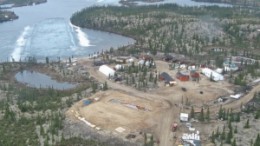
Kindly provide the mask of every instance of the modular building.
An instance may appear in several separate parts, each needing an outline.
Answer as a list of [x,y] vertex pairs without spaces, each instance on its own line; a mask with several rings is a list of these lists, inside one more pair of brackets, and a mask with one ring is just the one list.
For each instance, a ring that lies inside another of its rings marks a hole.
[[208,68],[203,68],[202,71],[203,74],[209,78],[210,78],[215,81],[219,81],[224,80],[224,76],[223,75],[218,73],[215,71]]
[[200,78],[200,76],[198,72],[194,71],[190,71],[190,75],[192,80],[195,81],[199,80]]
[[189,73],[187,72],[182,71],[178,72],[176,76],[179,80],[184,81],[189,81]]
[[108,77],[114,76],[115,74],[115,70],[114,70],[106,65],[103,65],[99,67],[99,71]]
[[180,113],[180,121],[183,122],[188,122],[188,114],[186,113]]
[[161,79],[159,80],[164,80],[166,85],[171,85],[169,86],[177,84],[177,83],[168,73],[164,72],[162,73],[161,73],[159,77]]

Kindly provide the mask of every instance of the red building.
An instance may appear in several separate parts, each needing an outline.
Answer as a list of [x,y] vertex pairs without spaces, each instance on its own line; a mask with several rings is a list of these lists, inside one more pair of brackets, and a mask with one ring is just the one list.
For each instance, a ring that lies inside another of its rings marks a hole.
[[176,76],[180,81],[189,81],[189,74],[186,72],[178,72]]
[[191,79],[194,81],[195,81],[199,80],[200,76],[200,74],[199,73],[195,71],[191,71],[190,74]]

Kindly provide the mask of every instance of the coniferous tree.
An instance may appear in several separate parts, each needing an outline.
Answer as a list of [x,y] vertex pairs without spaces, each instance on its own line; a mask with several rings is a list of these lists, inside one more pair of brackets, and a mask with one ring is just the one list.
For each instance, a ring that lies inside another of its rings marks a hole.
[[105,82],[103,88],[104,91],[108,89],[108,85],[107,82]]
[[244,127],[244,128],[248,129],[249,127],[250,129],[249,120],[248,118]]
[[229,114],[229,118],[232,123],[234,120],[234,114],[232,108]]
[[224,125],[223,130],[221,134],[221,140],[225,140],[226,136],[225,130],[225,126]]
[[232,127],[231,130],[230,128],[226,138],[226,143],[231,144],[232,136],[233,138],[233,134]]
[[210,120],[210,111],[208,106],[206,115],[205,119],[207,120],[208,123]]
[[255,119],[259,119],[260,115],[260,110],[257,110],[255,115]]
[[238,126],[235,126],[234,133],[237,133],[238,132],[237,127]]
[[213,130],[211,137],[211,142],[215,144],[215,135]]
[[258,134],[254,144],[254,146],[260,146],[260,135]]
[[223,141],[221,140],[220,146],[223,146]]
[[218,139],[220,134],[219,131],[219,127],[218,126],[216,132],[216,136]]
[[199,119],[201,122],[204,122],[205,118],[204,120],[204,111],[202,106],[200,114]]
[[236,139],[234,139],[232,143],[232,146],[236,146]]
[[223,114],[223,111],[222,106],[221,104],[218,114],[218,118],[221,119]]
[[194,107],[192,106],[190,114],[190,118],[194,118],[195,116]]
[[222,114],[222,119],[225,120],[226,120],[226,110],[224,108]]
[[46,57],[46,64],[49,64],[49,59],[50,58]]
[[225,120],[229,120],[230,112],[230,110],[228,109],[225,115]]
[[236,120],[236,122],[240,122],[240,113],[237,113]]

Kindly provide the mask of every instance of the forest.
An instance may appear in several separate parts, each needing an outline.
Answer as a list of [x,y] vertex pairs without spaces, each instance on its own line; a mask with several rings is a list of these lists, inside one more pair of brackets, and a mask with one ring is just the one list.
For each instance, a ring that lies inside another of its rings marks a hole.
[[[71,22],[75,25],[85,28],[95,29],[119,34],[133,38],[136,40],[136,44],[129,46],[120,48],[117,52],[122,52],[118,55],[124,55],[129,54],[136,55],[142,52],[148,52],[154,55],[161,53],[167,54],[172,53],[182,54],[199,64],[209,64],[210,60],[216,60],[216,67],[222,67],[223,63],[228,56],[242,56],[259,60],[260,58],[260,8],[223,7],[214,6],[204,7],[183,7],[173,4],[166,4],[164,5],[159,5],[124,7],[109,6],[105,7],[95,7],[87,8],[75,13],[71,18]],[[239,85],[246,85],[245,78],[249,75],[254,78],[258,77],[260,74],[255,67],[259,67],[258,63],[251,65],[247,64],[242,67],[243,71],[239,72],[236,77],[230,74],[230,82]],[[213,52],[208,49],[213,47],[226,48],[224,52]]]
[[[42,88],[33,88],[25,86],[13,81],[9,75],[13,75],[13,73],[28,67],[31,68],[38,66],[44,67],[44,65],[33,62],[26,62],[24,63],[0,63],[0,136],[0,145],[6,146],[23,145],[52,145],[69,146],[77,143],[78,145],[103,146],[104,144],[91,139],[87,140],[79,137],[69,136],[64,134],[65,120],[65,111],[76,101],[78,101],[83,98],[82,91],[91,87],[90,81],[86,79],[86,84],[80,86],[72,90],[56,90],[50,87],[46,89]],[[46,66],[52,67],[51,63]],[[63,73],[67,73],[64,70]]]
[[135,47],[141,51],[145,50],[155,54],[158,52],[166,52],[164,53],[175,52],[191,56],[203,52],[203,48],[209,46],[222,46],[231,47],[236,50],[258,51],[260,44],[260,34],[257,29],[260,27],[260,12],[259,8],[251,9],[235,7],[229,8],[213,6],[209,7],[180,7],[174,4],[165,4],[167,5],[151,6],[127,7],[117,7],[113,6],[105,7],[95,7],[83,9],[83,10],[74,14],[71,18],[71,22],[76,25],[83,27],[101,30],[120,34],[134,38],[136,41]]

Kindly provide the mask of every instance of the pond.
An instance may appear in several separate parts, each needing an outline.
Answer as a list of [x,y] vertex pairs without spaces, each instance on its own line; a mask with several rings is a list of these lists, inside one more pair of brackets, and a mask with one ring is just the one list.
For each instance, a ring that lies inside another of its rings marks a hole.
[[76,84],[72,84],[67,82],[59,82],[53,79],[49,76],[38,72],[25,70],[24,71],[18,72],[15,76],[16,80],[21,83],[25,84],[30,87],[41,88],[52,88],[58,90],[64,90],[71,89],[76,87]]

